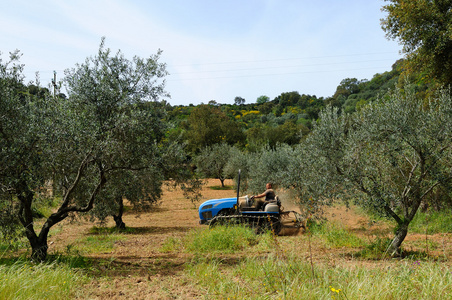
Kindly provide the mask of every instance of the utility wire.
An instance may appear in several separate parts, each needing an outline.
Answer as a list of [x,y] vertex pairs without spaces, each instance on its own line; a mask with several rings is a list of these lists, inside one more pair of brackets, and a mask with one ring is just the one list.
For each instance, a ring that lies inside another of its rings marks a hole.
[[169,75],[182,75],[189,74],[208,73],[231,72],[240,71],[244,71],[263,70],[270,69],[291,68],[314,67],[318,66],[333,65],[350,64],[363,63],[374,62],[393,61],[393,59],[382,59],[380,60],[372,60],[360,61],[346,62],[328,63],[324,63],[305,65],[278,66],[266,67],[247,68],[239,69],[214,70],[193,71],[187,72],[172,73]]
[[254,77],[277,76],[290,75],[303,74],[326,73],[340,72],[351,71],[370,70],[373,69],[379,69],[382,67],[370,67],[368,68],[345,69],[339,70],[335,70],[315,71],[311,71],[289,72],[284,73],[262,74],[245,75],[229,76],[225,76],[197,78],[170,78],[166,79],[167,82],[186,81],[203,80],[226,79],[245,78]]
[[268,62],[280,61],[301,60],[319,59],[330,58],[351,57],[371,55],[388,54],[394,54],[393,50],[392,52],[383,52],[352,54],[336,55],[307,57],[293,58],[268,59],[262,60],[244,60],[240,61],[218,62],[201,63],[195,64],[189,64],[175,65],[174,67],[198,66],[209,65],[235,64],[251,63]]

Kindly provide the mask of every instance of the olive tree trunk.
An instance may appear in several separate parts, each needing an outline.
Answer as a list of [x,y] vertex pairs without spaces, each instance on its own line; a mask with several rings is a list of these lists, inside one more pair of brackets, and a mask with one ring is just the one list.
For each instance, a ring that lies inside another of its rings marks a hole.
[[124,210],[124,205],[122,196],[117,199],[119,205],[118,212],[118,214],[117,215],[113,215],[113,218],[115,222],[117,230],[118,229],[125,229],[126,227],[125,223],[124,223],[122,218]]

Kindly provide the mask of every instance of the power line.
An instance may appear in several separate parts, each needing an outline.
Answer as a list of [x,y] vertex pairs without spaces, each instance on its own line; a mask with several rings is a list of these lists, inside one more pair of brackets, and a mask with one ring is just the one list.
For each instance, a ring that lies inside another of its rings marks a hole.
[[184,78],[174,79],[168,78],[166,81],[170,82],[181,81],[205,80],[224,79],[244,78],[255,77],[276,76],[291,75],[302,74],[325,73],[339,72],[352,71],[368,70],[373,69],[379,69],[379,67],[371,67],[367,68],[362,68],[350,69],[336,70],[316,71],[312,71],[290,72],[283,73],[263,74],[244,75],[230,76],[220,76],[216,77],[194,78]]
[[393,59],[383,59],[379,60],[372,60],[360,61],[346,62],[328,63],[324,63],[305,65],[278,66],[266,67],[247,68],[239,69],[216,70],[210,70],[196,71],[186,72],[172,73],[169,75],[182,75],[189,74],[208,73],[231,72],[240,71],[244,71],[263,70],[270,69],[291,68],[314,67],[320,66],[333,65],[350,64],[363,63],[374,62],[393,61]]
[[349,57],[364,56],[369,55],[390,54],[394,54],[393,50],[390,52],[381,52],[367,53],[349,54],[339,55],[317,56],[310,57],[288,58],[269,59],[259,60],[244,60],[240,61],[218,62],[214,62],[204,63],[192,64],[174,65],[174,67],[196,66],[211,65],[233,64],[244,63],[251,63],[268,62],[281,61],[300,60],[317,59],[332,58]]

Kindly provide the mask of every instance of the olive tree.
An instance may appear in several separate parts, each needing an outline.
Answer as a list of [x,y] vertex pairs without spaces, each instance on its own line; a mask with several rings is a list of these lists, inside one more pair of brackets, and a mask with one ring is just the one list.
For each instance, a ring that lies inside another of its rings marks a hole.
[[[27,96],[24,100],[9,83],[20,81],[21,66],[7,68],[6,63],[2,68],[2,82],[6,82],[2,99],[1,132],[2,153],[1,160],[8,163],[1,169],[2,205],[10,208],[16,215],[23,227],[32,249],[32,258],[39,260],[45,259],[48,250],[47,239],[50,228],[74,213],[85,213],[91,211],[97,203],[112,204],[120,196],[139,200],[154,199],[159,197],[166,151],[163,141],[166,128],[160,112],[150,105],[148,101],[156,101],[165,94],[163,81],[159,81],[166,75],[165,64],[158,62],[160,52],[146,59],[135,57],[130,61],[119,52],[112,56],[110,50],[105,48],[103,39],[98,54],[66,72],[65,83],[69,99],[61,99],[47,95],[46,101]],[[36,233],[32,207],[44,182],[51,178],[61,198],[60,206],[45,221],[40,231]],[[143,191],[148,192],[149,197],[143,197]]]
[[196,166],[198,172],[202,174],[206,177],[210,177],[215,178],[220,180],[222,187],[224,187],[224,182],[227,177],[227,173],[225,173],[225,168],[230,158],[233,147],[225,143],[219,143],[203,148],[200,153],[196,156],[195,161]]
[[24,83],[23,66],[20,62],[21,53],[14,51],[5,62],[0,55],[0,215],[0,229],[4,237],[11,237],[16,231],[17,226],[23,227],[32,247],[37,248],[39,244],[39,238],[35,233],[33,227],[33,220],[32,203],[39,194],[37,191],[43,186],[48,173],[44,167],[47,159],[43,152],[47,149],[42,140],[53,124],[48,120],[48,116],[52,116],[53,100],[46,101],[42,98],[38,98],[28,93]]
[[249,156],[248,191],[252,193],[260,193],[265,189],[266,183],[270,182],[275,186],[281,185],[282,179],[282,174],[284,174],[289,167],[293,153],[293,148],[286,144],[277,144],[274,149],[268,146],[263,148],[259,151]]
[[[311,159],[309,170],[316,166],[322,171],[305,175],[314,177],[310,182],[313,188],[319,187],[319,191],[329,191],[330,196],[334,195],[349,199],[354,199],[356,203],[388,217],[395,221],[397,225],[395,236],[388,250],[393,255],[399,254],[401,245],[407,234],[409,225],[416,214],[422,202],[438,187],[450,183],[452,176],[452,168],[450,162],[452,151],[452,98],[449,90],[444,90],[433,99],[426,102],[420,98],[407,86],[405,90],[399,89],[364,108],[357,114],[339,116],[337,109],[329,108],[322,112],[320,120],[304,146],[312,152],[308,157],[298,157],[302,160]],[[313,193],[313,197],[320,197],[319,193]]]

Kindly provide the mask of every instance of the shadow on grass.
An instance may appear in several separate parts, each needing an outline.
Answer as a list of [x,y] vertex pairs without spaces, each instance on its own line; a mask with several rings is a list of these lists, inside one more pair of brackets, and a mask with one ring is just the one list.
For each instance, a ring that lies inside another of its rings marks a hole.
[[[68,266],[69,268],[86,269],[91,267],[92,263],[90,258],[79,255],[66,255],[55,253],[57,254],[51,254],[47,255],[47,260],[42,264],[62,264]],[[36,263],[31,260],[30,256],[24,255],[19,256],[15,257],[0,257],[0,265],[9,266],[16,264],[25,264],[36,265]]]
[[403,259],[414,260],[443,261],[444,258],[434,255],[423,250],[405,250],[402,246],[401,252],[399,256],[392,256],[387,253],[387,250],[392,240],[393,239],[387,238],[376,238],[372,243],[368,244],[362,249],[356,252],[343,254],[346,257],[350,257],[358,259],[371,260],[377,261],[381,260],[392,259]]
[[190,228],[178,226],[166,227],[151,226],[147,227],[126,227],[125,229],[121,229],[114,227],[93,227],[89,230],[89,234],[92,235],[117,234],[127,234],[136,235],[153,233],[154,234],[165,234],[177,232],[189,232]]
[[224,187],[220,186],[209,186],[208,188],[212,190],[234,190],[234,187],[232,186],[225,185]]

